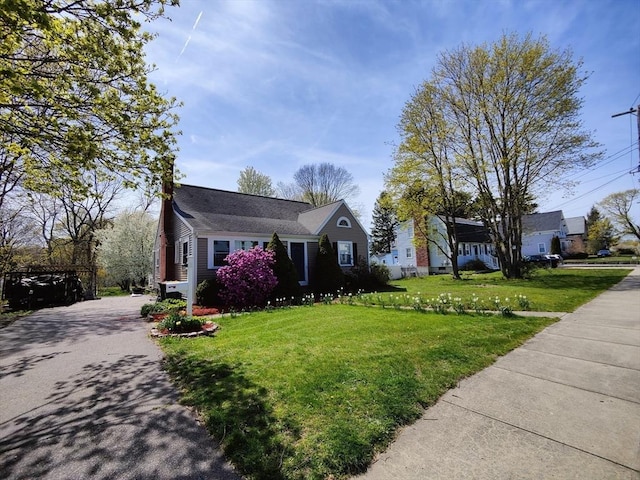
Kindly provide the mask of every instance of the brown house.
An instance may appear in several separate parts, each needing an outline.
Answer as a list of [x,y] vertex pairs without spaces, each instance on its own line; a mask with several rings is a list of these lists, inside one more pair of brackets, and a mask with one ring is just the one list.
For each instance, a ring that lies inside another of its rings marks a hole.
[[[187,185],[176,186],[162,205],[154,253],[154,284],[169,281],[188,281],[193,294],[197,284],[205,279],[214,277],[217,269],[223,265],[226,255],[238,249],[249,249],[255,246],[266,247],[275,231],[286,248],[296,267],[301,285],[313,284],[316,257],[320,237],[326,232],[336,251],[339,265],[346,270],[354,266],[360,257],[368,260],[368,234],[345,202],[341,200],[321,207],[315,208],[309,203]],[[189,272],[190,264],[194,268]]]

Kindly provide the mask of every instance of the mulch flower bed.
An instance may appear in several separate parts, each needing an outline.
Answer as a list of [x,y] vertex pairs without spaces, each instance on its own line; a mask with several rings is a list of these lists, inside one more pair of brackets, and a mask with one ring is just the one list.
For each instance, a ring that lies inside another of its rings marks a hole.
[[156,327],[152,327],[151,330],[150,335],[155,338],[160,338],[169,336],[172,337],[188,337],[186,338],[196,337],[204,335],[209,336],[214,334],[219,329],[219,325],[211,321],[207,321],[202,325],[201,330],[195,332],[179,333],[171,333],[166,329],[160,330]]

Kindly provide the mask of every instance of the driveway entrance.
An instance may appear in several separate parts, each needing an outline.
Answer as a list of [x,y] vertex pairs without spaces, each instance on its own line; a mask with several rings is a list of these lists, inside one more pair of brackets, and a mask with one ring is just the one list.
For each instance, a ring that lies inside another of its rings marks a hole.
[[234,479],[240,478],[226,462],[204,429],[187,409],[179,405],[177,393],[161,368],[161,351],[147,336],[148,326],[139,316],[140,307],[149,297],[112,297],[62,307],[43,309],[0,330],[0,471],[3,479]]

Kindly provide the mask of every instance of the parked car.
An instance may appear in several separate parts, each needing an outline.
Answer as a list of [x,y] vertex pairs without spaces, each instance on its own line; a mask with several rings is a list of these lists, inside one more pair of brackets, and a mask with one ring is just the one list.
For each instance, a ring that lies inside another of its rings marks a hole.
[[523,261],[527,263],[546,263],[547,260],[545,259],[543,255],[526,255],[528,256],[523,256]]
[[602,249],[597,252],[597,257],[608,257],[612,255],[610,250],[606,249]]
[[561,256],[556,254],[543,254],[539,255],[533,255],[523,256],[523,262],[528,263],[536,264],[542,266],[551,266],[552,268],[556,268],[560,262],[564,261]]

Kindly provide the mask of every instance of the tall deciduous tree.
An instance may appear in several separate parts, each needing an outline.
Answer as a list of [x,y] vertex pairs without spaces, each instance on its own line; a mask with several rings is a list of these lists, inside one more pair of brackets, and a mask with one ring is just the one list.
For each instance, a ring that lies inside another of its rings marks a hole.
[[275,196],[275,190],[272,185],[271,178],[268,176],[259,172],[252,167],[250,165],[240,172],[240,175],[237,182],[238,188],[238,192],[243,193],[271,197]]
[[640,224],[631,217],[631,210],[634,203],[640,203],[640,189],[632,189],[611,194],[604,198],[599,204],[609,215],[621,235],[632,235],[640,240]]
[[88,191],[82,177],[87,171],[99,171],[113,179],[117,178],[129,185],[158,184],[172,161],[175,142],[173,130],[178,118],[172,111],[177,105],[174,99],[165,99],[147,79],[150,68],[144,61],[144,47],[153,37],[142,30],[140,22],[162,16],[165,5],[176,5],[178,0],[0,0],[0,138],[0,160],[11,168],[0,170],[0,194],[10,190],[18,178],[29,189],[56,194],[60,184],[71,185],[76,193]]
[[371,251],[375,254],[386,254],[390,253],[396,236],[396,229],[399,223],[395,211],[390,195],[386,191],[382,191],[376,200],[372,215],[373,225],[371,233],[372,239]]
[[550,188],[561,188],[559,180],[568,170],[587,167],[600,155],[590,133],[584,130],[579,117],[582,102],[578,92],[588,77],[580,72],[581,62],[575,62],[570,51],[553,51],[545,38],[534,39],[530,36],[504,35],[494,43],[473,47],[464,45],[457,49],[441,54],[429,80],[422,85],[407,105],[405,111],[415,109],[422,112],[420,131],[414,133],[401,123],[401,132],[405,134],[406,149],[414,155],[417,166],[433,138],[438,139],[438,151],[453,179],[462,179],[477,199],[483,221],[493,239],[503,275],[508,278],[522,277],[522,217],[530,208],[533,199]]
[[358,195],[360,189],[354,182],[353,176],[344,168],[327,163],[304,165],[295,172],[293,184],[278,184],[279,195],[285,198],[306,201],[316,207],[322,206],[342,199],[347,200],[351,199]]

